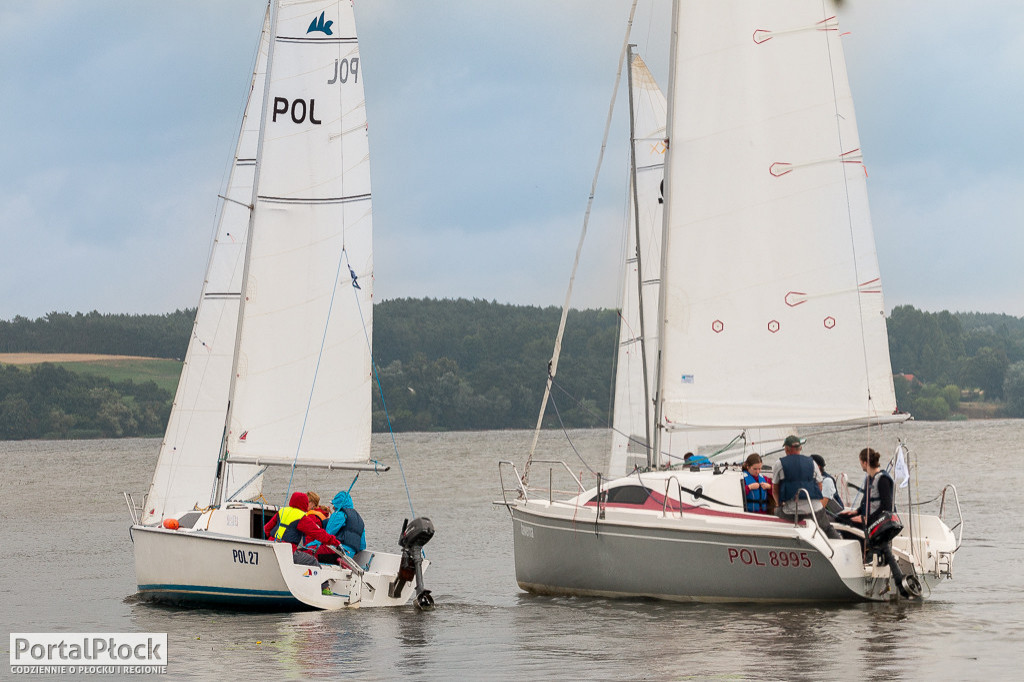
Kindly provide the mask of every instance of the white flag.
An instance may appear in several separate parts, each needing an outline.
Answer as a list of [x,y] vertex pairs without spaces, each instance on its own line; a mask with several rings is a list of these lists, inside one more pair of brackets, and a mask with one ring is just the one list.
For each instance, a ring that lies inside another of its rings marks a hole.
[[906,462],[904,445],[900,444],[897,449],[896,454],[896,459],[894,469],[894,478],[900,479],[899,488],[905,488],[909,482],[909,470]]

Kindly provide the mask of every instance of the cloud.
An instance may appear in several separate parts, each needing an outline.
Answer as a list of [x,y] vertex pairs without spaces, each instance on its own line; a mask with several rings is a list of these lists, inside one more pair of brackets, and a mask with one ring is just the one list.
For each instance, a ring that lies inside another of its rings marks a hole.
[[[41,0],[0,4],[0,64],[0,86],[8,101],[0,136],[0,232],[6,265],[0,274],[0,319],[63,310],[163,312],[196,303],[216,208],[244,103],[263,7],[246,0],[127,3],[108,0]],[[474,297],[544,305],[561,303],[586,204],[630,3],[571,0],[506,3],[448,0],[440,12],[436,3],[401,0],[356,2],[370,121],[378,290],[385,297],[432,295]],[[1011,0],[966,3],[950,0],[859,0],[842,4],[844,43],[859,120],[888,303],[1022,313],[1020,277],[1009,256],[1019,246],[1021,156],[1024,137],[1015,132],[1024,114],[1024,4]],[[577,306],[616,305],[614,278],[625,189],[625,110],[620,98],[575,301]],[[667,83],[669,2],[641,0],[631,36],[659,82]]]

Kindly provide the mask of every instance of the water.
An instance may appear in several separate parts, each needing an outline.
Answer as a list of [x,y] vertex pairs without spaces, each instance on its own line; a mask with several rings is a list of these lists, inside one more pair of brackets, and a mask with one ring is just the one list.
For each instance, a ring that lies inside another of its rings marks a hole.
[[[368,679],[521,679],[528,678],[657,679],[705,678],[835,679],[1016,678],[1024,663],[1024,591],[1020,578],[1024,565],[1024,460],[1017,452],[1024,420],[907,424],[900,429],[919,464],[916,477],[924,499],[950,480],[957,485],[966,518],[964,546],[955,559],[954,580],[943,583],[927,603],[809,607],[711,605],[537,597],[521,592],[515,584],[510,517],[504,507],[491,505],[499,496],[497,460],[523,461],[532,434],[520,431],[397,435],[416,513],[431,517],[439,533],[426,548],[433,565],[425,576],[439,607],[429,614],[413,608],[268,614],[179,609],[136,602],[128,516],[119,492],[147,489],[159,443],[154,440],[0,443],[0,619],[8,631],[168,632],[168,679],[335,679],[341,676]],[[368,522],[369,544],[393,548],[409,506],[398,467],[385,475],[362,474],[352,493]],[[805,450],[825,455],[831,473],[858,471],[855,452],[868,443],[888,454],[896,428],[882,432],[843,434],[811,441]],[[352,480],[346,473],[298,472],[293,486],[329,495]],[[576,448],[597,468],[610,444],[607,430],[572,432]],[[541,451],[584,468],[559,433],[543,437]],[[374,436],[375,457],[395,463],[389,438]],[[287,478],[280,476],[267,497],[280,502]]]

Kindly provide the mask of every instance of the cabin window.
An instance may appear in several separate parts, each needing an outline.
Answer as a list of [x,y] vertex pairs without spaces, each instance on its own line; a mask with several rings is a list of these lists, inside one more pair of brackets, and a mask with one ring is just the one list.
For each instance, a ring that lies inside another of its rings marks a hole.
[[255,539],[265,539],[264,534],[264,526],[273,518],[276,513],[276,508],[253,508],[251,518],[251,537]]
[[[650,491],[643,486],[635,485],[625,485],[601,491],[602,504],[623,504],[644,505],[650,497]],[[598,501],[596,495],[590,502],[595,503]]]

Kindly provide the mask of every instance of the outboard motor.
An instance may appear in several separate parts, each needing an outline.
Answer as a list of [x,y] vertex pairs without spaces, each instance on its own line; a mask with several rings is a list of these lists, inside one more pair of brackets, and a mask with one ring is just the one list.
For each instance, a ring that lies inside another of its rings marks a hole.
[[398,542],[402,548],[402,558],[400,567],[395,581],[389,585],[389,597],[395,598],[400,595],[404,586],[415,577],[416,583],[416,591],[415,604],[420,610],[432,610],[435,606],[429,590],[425,589],[422,573],[422,548],[433,536],[435,531],[432,523],[428,517],[417,517],[410,521],[406,519]]

